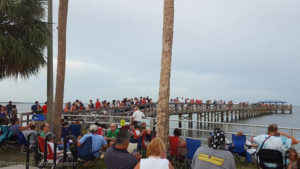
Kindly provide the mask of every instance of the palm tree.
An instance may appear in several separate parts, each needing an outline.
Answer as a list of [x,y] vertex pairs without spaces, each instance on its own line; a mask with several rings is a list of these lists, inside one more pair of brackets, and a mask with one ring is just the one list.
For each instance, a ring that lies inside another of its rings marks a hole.
[[162,53],[161,64],[160,81],[159,94],[158,103],[157,126],[157,136],[161,138],[163,138],[162,139],[166,145],[168,145],[169,127],[169,107],[170,85],[171,66],[172,52],[173,35],[174,19],[174,0],[164,0],[164,9],[163,30]]
[[60,138],[61,132],[61,118],[63,107],[64,88],[65,76],[65,71],[66,51],[66,34],[67,24],[68,4],[68,0],[60,0],[59,6],[58,23],[58,48],[57,69],[56,85],[55,100],[55,105],[54,112],[55,114],[53,124],[54,133],[56,136],[56,138]]
[[45,12],[44,8],[45,0],[1,0],[0,3],[0,79],[3,79],[7,77],[14,77],[16,78],[20,76],[23,78],[27,78],[31,75],[37,74],[40,69],[45,66],[46,62],[44,55],[44,50],[48,42],[48,40],[51,35],[47,29],[48,23],[43,21]]

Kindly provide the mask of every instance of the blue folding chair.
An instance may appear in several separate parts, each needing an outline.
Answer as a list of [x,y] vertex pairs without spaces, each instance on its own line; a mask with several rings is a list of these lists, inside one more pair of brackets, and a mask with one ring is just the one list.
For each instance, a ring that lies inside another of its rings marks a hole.
[[201,141],[199,140],[194,139],[186,138],[186,142],[187,152],[188,150],[186,157],[186,161],[189,166],[191,166],[192,160],[196,151],[201,145]]
[[[87,138],[86,138],[85,142],[81,145],[78,147],[77,152],[77,157],[85,162],[89,161],[89,166],[83,168],[88,168],[96,166],[97,164],[98,159],[102,158],[101,157],[101,149],[99,146],[99,150],[95,151],[92,151],[92,136],[91,136]],[[95,153],[99,153],[99,158],[95,158],[93,154]]]
[[[235,155],[236,159],[238,162],[242,163],[240,156],[241,157],[245,157],[245,162],[251,162],[251,157],[249,153],[248,154],[246,150],[245,149],[246,137],[245,135],[239,136],[237,136],[233,134],[232,137],[233,149],[232,147],[231,152]],[[246,164],[247,166],[247,163]]]
[[79,124],[71,124],[69,128],[71,132],[71,135],[74,135],[76,138],[80,135],[81,131],[81,125]]
[[22,145],[21,148],[21,153],[26,153],[26,148],[28,144],[27,140],[26,139],[24,134],[22,133],[24,132],[19,132],[18,134],[18,138],[16,142],[17,144]]
[[88,137],[83,144],[79,146],[77,152],[77,156],[81,159],[86,160],[84,161],[89,161],[95,159],[92,153],[92,137]]

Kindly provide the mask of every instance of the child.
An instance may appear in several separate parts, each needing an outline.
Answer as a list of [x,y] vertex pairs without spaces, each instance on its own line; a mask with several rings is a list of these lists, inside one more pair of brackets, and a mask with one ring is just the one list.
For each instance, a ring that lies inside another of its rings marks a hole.
[[289,159],[289,162],[287,168],[288,169],[297,169],[297,165],[298,155],[297,151],[293,148],[289,148],[287,151],[289,155],[290,155],[288,161]]

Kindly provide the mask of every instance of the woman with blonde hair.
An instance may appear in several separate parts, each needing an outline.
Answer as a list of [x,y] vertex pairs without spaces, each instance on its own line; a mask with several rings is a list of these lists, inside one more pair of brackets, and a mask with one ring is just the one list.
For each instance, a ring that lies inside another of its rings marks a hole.
[[160,138],[154,138],[147,147],[147,154],[148,158],[144,159],[140,159],[142,160],[136,165],[135,169],[174,169],[174,168],[170,162],[166,159],[166,151],[165,146],[163,142]]

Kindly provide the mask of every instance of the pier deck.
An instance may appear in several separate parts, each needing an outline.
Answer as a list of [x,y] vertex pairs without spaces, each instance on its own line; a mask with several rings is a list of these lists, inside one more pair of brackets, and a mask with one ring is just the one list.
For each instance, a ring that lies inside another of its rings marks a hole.
[[[169,115],[178,115],[180,120],[192,120],[195,115],[197,116],[197,121],[222,122],[231,122],[237,120],[250,118],[269,114],[284,113],[290,113],[291,115],[293,109],[292,105],[266,105],[254,104],[250,105],[244,104],[213,104],[179,103],[169,103]],[[100,115],[123,116],[131,116],[133,112],[134,106],[129,106],[127,107],[118,107],[104,108],[89,110],[77,111],[73,112],[63,113],[63,115]],[[156,117],[158,109],[158,103],[149,103],[151,104],[138,105],[141,111],[143,111],[147,117]],[[31,117],[32,113],[30,112],[28,113],[21,113],[21,121],[27,123],[31,122]],[[74,120],[78,120],[78,117],[74,119]],[[180,123],[179,121],[179,126],[181,126]],[[193,125],[192,123],[189,125]]]

